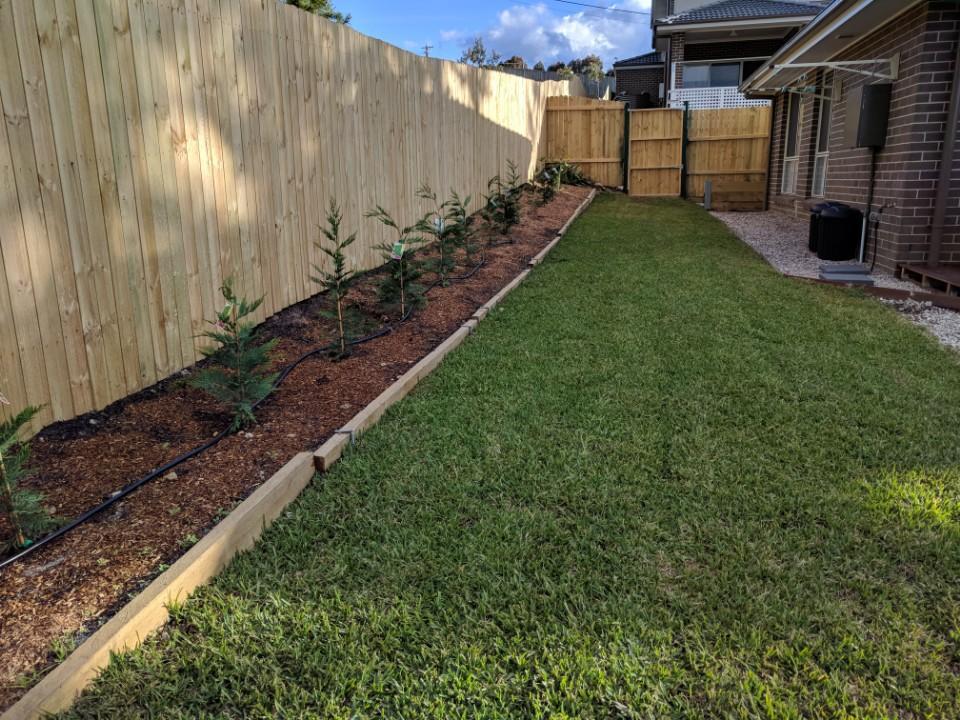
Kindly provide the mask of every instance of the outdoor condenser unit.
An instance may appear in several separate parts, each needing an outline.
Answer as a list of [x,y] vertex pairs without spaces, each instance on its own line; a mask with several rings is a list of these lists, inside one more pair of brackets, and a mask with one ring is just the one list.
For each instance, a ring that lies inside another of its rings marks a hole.
[[845,146],[853,148],[862,148],[866,147],[879,148],[884,146],[887,131],[892,85],[888,83],[879,83],[859,86],[848,91],[846,99]]

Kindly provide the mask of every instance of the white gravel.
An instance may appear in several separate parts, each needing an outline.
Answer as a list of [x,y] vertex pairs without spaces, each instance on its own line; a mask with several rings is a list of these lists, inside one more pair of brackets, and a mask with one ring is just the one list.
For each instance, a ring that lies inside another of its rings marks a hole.
[[[801,277],[818,278],[821,265],[846,264],[820,260],[807,248],[808,218],[795,218],[780,212],[768,211],[763,212],[713,212],[712,214],[726,224],[736,236],[759,253],[765,260],[782,273]],[[960,351],[960,312],[939,308],[927,302],[922,303],[912,300],[882,300],[903,314],[912,322],[926,329],[945,345]],[[898,279],[878,270],[871,275],[877,287],[891,288],[915,291],[921,289],[916,284]]]

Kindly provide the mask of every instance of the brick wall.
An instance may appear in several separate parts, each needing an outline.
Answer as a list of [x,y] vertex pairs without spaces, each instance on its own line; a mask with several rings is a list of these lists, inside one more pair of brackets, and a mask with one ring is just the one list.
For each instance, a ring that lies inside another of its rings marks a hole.
[[[886,146],[878,151],[873,211],[882,210],[876,232],[876,265],[891,272],[899,262],[925,262],[927,256],[934,198],[942,149],[953,62],[960,31],[960,6],[950,0],[931,0],[907,11],[848,50],[838,59],[849,60],[888,57],[900,52],[899,78],[894,82]],[[849,90],[872,81],[867,77],[840,71],[833,90],[839,93],[833,108],[825,197],[864,209],[869,183],[870,150],[844,147],[843,132]],[[776,115],[771,153],[770,204],[772,208],[805,212],[808,205],[819,200],[809,198],[814,150],[815,122],[819,101],[809,96],[803,99],[801,157],[796,194],[780,195],[786,116],[786,97],[781,95],[774,104]],[[942,260],[960,263],[960,161],[954,159],[952,191],[950,197]],[[872,245],[867,259],[872,259]]]
[[689,61],[730,59],[760,57],[765,58],[772,56],[785,42],[785,38],[776,38],[734,42],[710,43],[687,43],[684,48],[685,60]]
[[660,85],[665,81],[665,72],[663,64],[654,66],[632,69],[616,69],[616,85],[618,93],[626,93],[630,98],[633,106],[636,107],[636,100],[644,93],[648,93],[653,104],[659,104]]

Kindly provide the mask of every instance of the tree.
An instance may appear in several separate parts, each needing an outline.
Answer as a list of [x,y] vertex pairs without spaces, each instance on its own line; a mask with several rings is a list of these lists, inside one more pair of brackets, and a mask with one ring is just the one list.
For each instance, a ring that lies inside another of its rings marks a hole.
[[602,69],[603,65],[603,62],[601,58],[595,54],[591,54],[578,59],[571,60],[569,64],[570,69],[576,74],[586,74],[588,66],[596,64]]
[[584,73],[588,78],[597,84],[597,96],[600,97],[601,91],[601,85],[604,75],[602,65],[602,63],[592,62],[585,66]]
[[543,62],[541,61],[537,61],[537,62],[533,67],[534,70],[541,71],[545,71],[545,67]]
[[213,362],[188,380],[190,385],[207,393],[216,400],[229,406],[233,417],[232,432],[256,423],[255,407],[273,391],[277,374],[269,371],[270,360],[269,353],[277,343],[275,339],[256,345],[256,323],[246,320],[261,305],[263,298],[251,302],[236,294],[228,278],[220,289],[226,304],[211,324],[212,328],[201,335],[218,345],[214,348],[202,348],[201,353]]
[[515,55],[499,63],[501,67],[508,67],[513,68],[526,69],[527,65],[523,58],[519,55]]
[[339,23],[346,24],[350,22],[351,17],[349,14],[345,15],[334,9],[330,0],[286,0],[287,3],[306,11],[310,12]]
[[547,67],[548,72],[560,72],[567,68],[566,63],[562,62],[563,61],[559,61],[554,63]]
[[311,280],[321,286],[335,306],[335,311],[329,315],[337,321],[336,340],[339,347],[339,358],[347,357],[347,321],[345,317],[344,301],[351,286],[356,278],[356,274],[347,268],[346,250],[356,239],[356,232],[342,239],[340,233],[342,221],[342,214],[338,205],[332,198],[326,218],[328,226],[320,230],[330,246],[315,241],[314,245],[332,260],[332,269],[328,272],[315,265],[313,267],[316,276],[311,276]]
[[482,37],[478,36],[474,40],[472,44],[461,55],[460,62],[483,68],[490,68],[494,67],[500,62],[501,56],[495,51],[491,51],[488,56]]

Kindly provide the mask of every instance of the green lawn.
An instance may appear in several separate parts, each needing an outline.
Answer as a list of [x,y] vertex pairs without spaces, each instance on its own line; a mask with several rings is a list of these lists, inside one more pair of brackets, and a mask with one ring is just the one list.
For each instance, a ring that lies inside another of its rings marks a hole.
[[957,717],[960,691],[960,361],[879,303],[847,291],[782,279],[701,209],[678,201],[633,202],[620,195],[603,195],[574,226],[548,259],[436,373],[365,437],[360,448],[307,491],[257,547],[181,609],[162,638],[116,661],[72,712],[77,717],[595,718],[724,717]]

